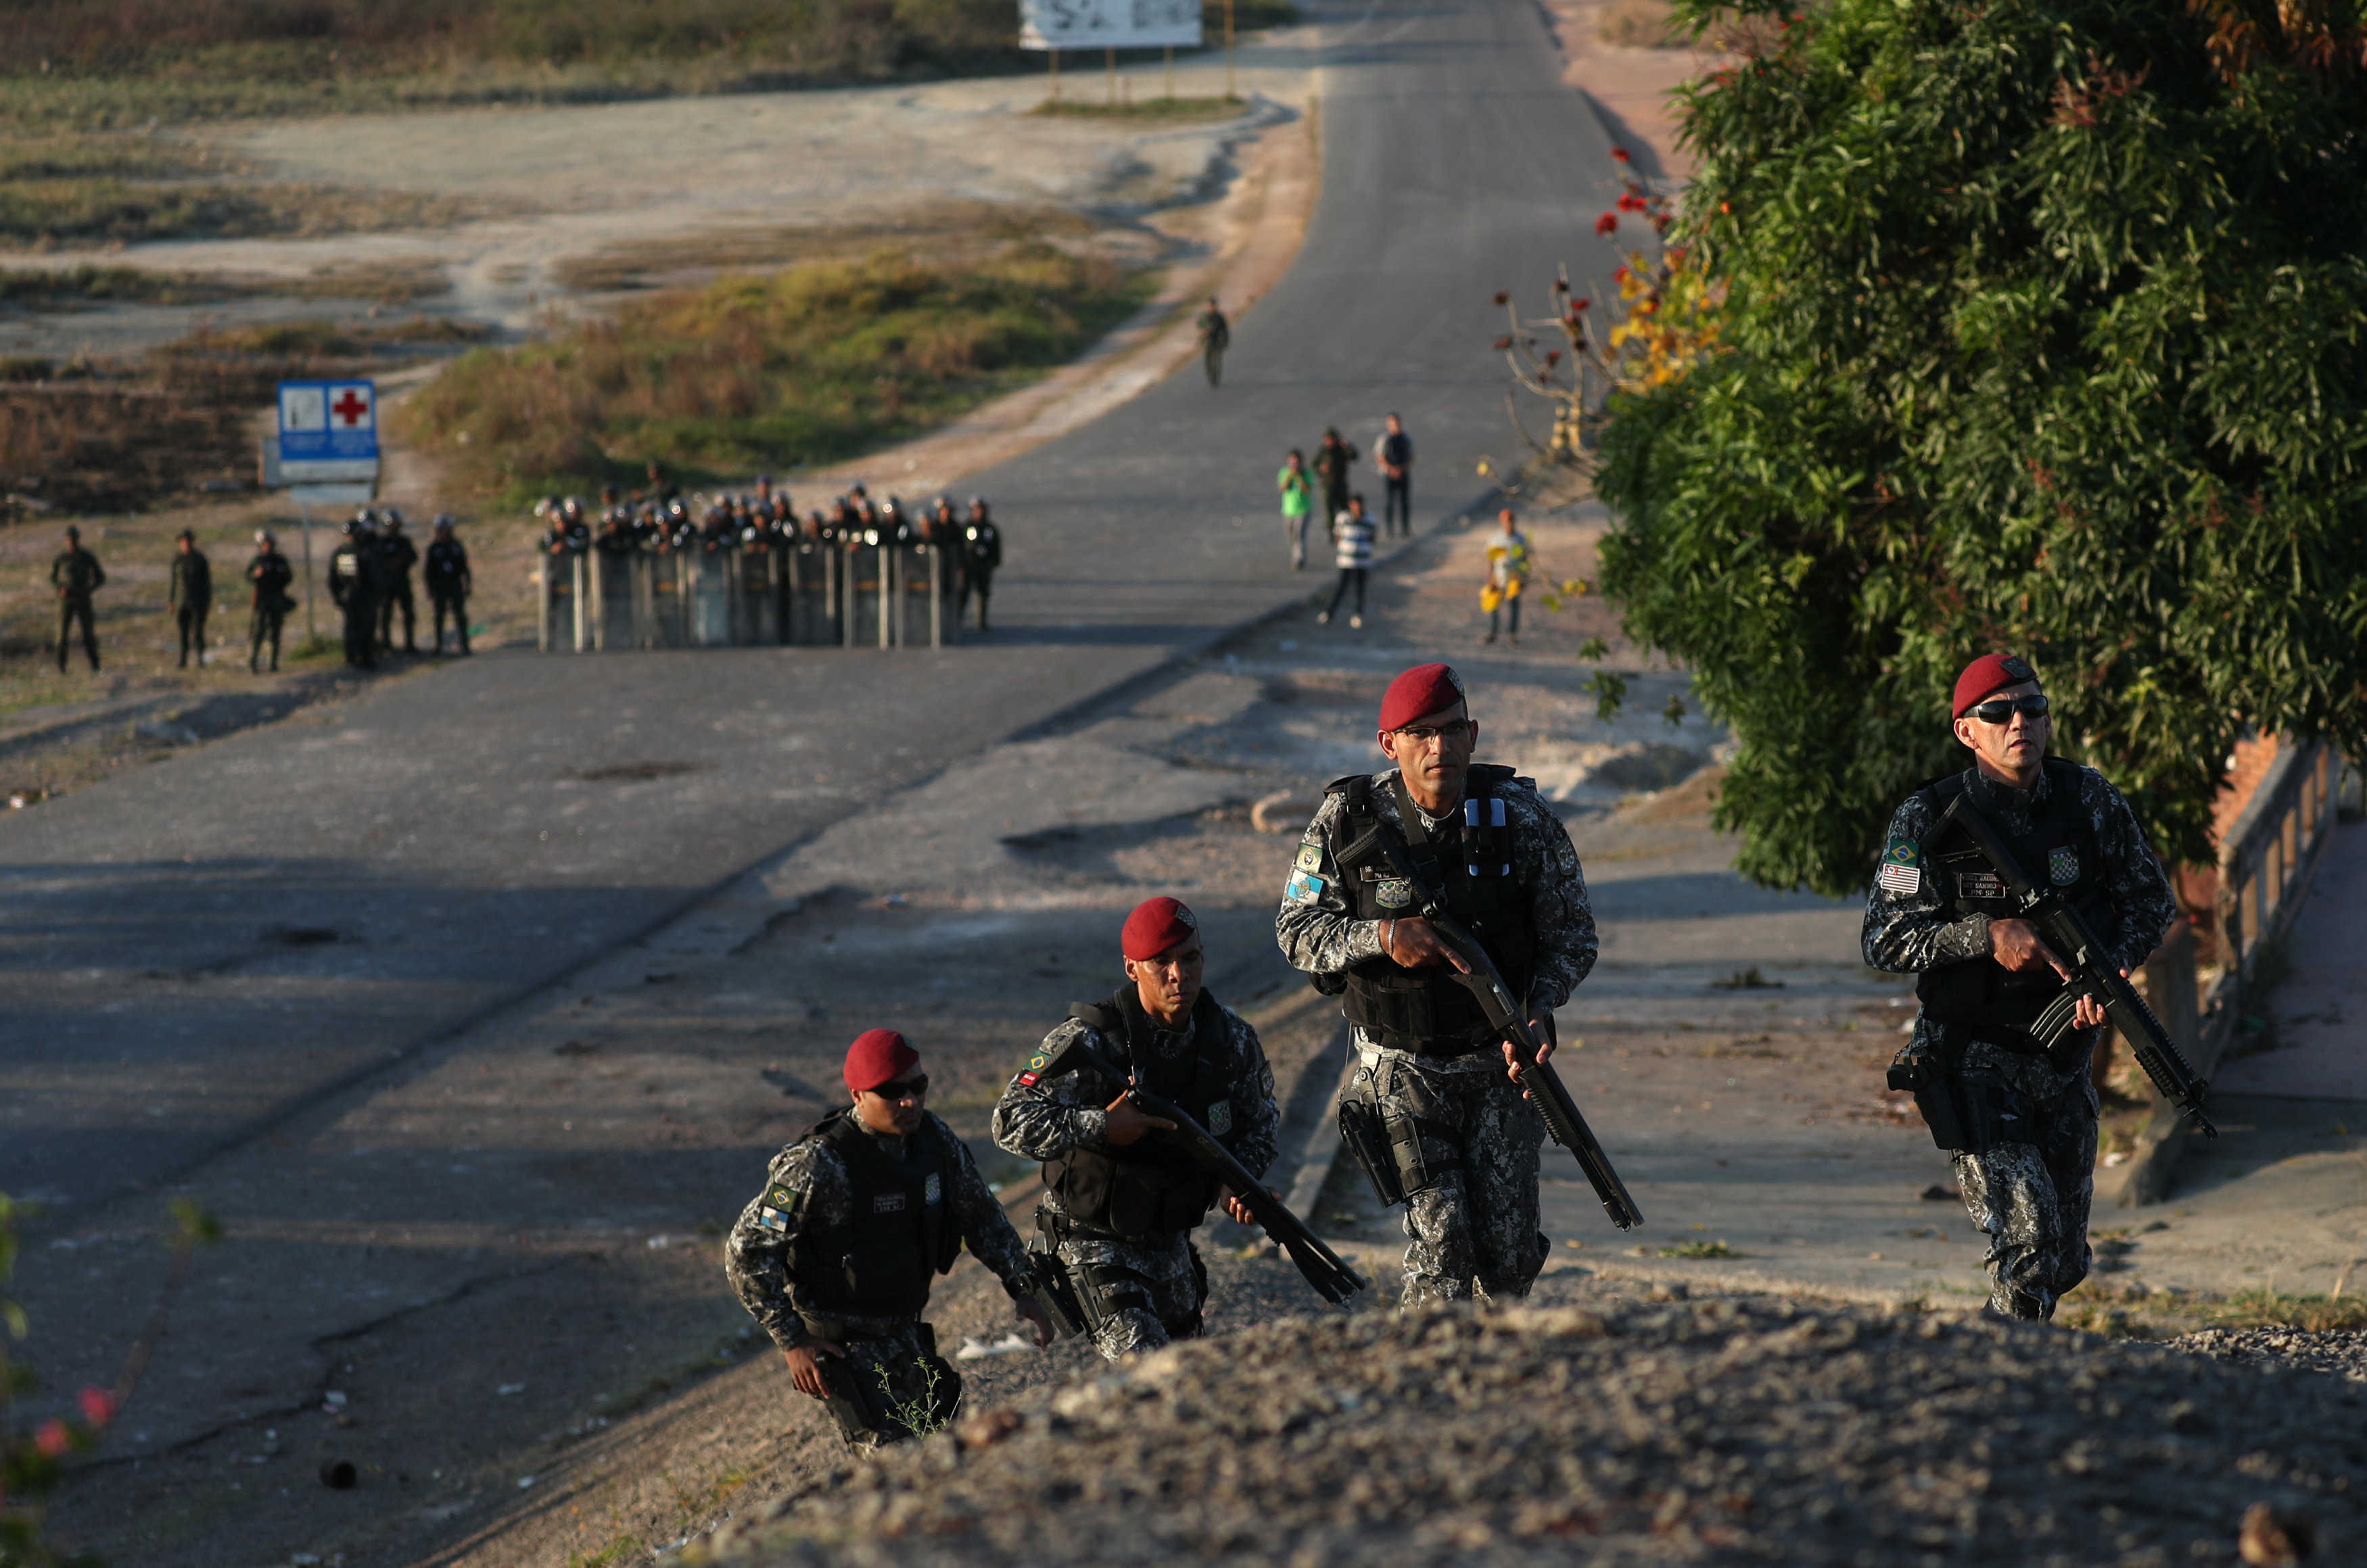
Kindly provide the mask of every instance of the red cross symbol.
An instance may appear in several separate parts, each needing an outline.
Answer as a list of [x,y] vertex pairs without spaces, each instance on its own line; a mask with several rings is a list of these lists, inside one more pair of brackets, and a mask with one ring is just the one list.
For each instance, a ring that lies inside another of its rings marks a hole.
[[358,424],[370,412],[370,404],[357,394],[355,389],[347,388],[332,406],[332,410],[339,418],[342,424],[349,428]]

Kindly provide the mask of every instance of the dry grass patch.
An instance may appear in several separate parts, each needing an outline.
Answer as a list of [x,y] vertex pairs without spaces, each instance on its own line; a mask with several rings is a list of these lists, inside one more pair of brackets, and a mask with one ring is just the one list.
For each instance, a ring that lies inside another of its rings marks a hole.
[[812,261],[767,276],[732,276],[630,303],[613,320],[579,323],[538,344],[467,355],[408,403],[398,419],[404,437],[439,455],[456,484],[515,502],[544,490],[585,489],[632,478],[654,457],[690,480],[836,460],[927,431],[1070,358],[1142,304],[1156,285],[1150,272],[1026,241],[977,249],[883,250],[859,261]]
[[1072,248],[1097,236],[1105,248],[1110,234],[1093,220],[1066,208],[1013,207],[983,202],[956,202],[920,207],[860,223],[737,227],[629,243],[555,264],[550,276],[561,288],[575,293],[612,293],[701,281],[719,272],[767,270],[810,262],[860,259],[882,249],[951,244],[967,254],[982,242],[1042,241]]

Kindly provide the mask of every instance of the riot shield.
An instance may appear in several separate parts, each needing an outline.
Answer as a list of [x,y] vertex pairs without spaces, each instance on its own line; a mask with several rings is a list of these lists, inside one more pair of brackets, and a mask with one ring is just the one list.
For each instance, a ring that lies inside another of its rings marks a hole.
[[743,547],[733,554],[735,641],[744,646],[777,646],[786,642],[782,574],[778,570],[785,552],[776,547]]
[[806,645],[836,643],[837,639],[834,597],[835,551],[831,546],[805,539],[783,554],[782,564],[787,579],[784,586],[784,640]]
[[669,552],[642,555],[637,558],[640,646],[653,649],[685,647],[686,638],[678,553]]
[[720,545],[712,547],[694,546],[678,553],[687,647],[723,647],[732,643],[731,549]]
[[590,647],[601,650],[620,650],[638,647],[637,614],[636,553],[602,549],[586,558],[589,603],[587,618],[591,633]]
[[571,553],[539,556],[537,569],[538,600],[538,647],[544,651],[579,651],[586,646],[588,629],[584,609],[586,570],[583,555]]

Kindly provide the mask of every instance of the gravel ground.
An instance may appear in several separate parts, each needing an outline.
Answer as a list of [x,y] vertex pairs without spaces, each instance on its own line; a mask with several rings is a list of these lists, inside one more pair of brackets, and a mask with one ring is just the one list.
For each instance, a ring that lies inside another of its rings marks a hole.
[[2357,1382],[2367,1382],[2367,1331],[2347,1330],[2316,1332],[2274,1326],[2245,1329],[2211,1329],[2190,1334],[2168,1342],[2171,1348],[2265,1371],[2296,1369]]
[[1217,1557],[1245,1563],[1569,1562],[1763,1562],[1874,1565],[1981,1562],[2151,1564],[2237,1561],[2240,1521],[2258,1504],[2315,1525],[2320,1561],[2359,1561],[2361,1395],[2344,1382],[2296,1371],[2262,1376],[2176,1351],[1966,1315],[1900,1313],[1760,1296],[1656,1303],[1605,1299],[1600,1280],[1565,1286],[1579,1301],[1500,1313],[1325,1314],[1254,1326],[1036,1393],[908,1453],[844,1472],[822,1490],[728,1526],[706,1551],[737,1563],[1127,1563]]

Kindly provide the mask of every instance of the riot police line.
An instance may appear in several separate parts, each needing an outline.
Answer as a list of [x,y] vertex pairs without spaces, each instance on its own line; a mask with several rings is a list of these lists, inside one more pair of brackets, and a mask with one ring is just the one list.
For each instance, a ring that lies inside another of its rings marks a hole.
[[945,495],[924,509],[890,497],[874,502],[860,484],[800,522],[787,498],[761,479],[753,493],[620,499],[613,489],[604,493],[596,531],[579,498],[547,498],[534,509],[545,528],[537,548],[538,646],[546,651],[743,646],[941,647],[955,640],[972,597],[979,602],[979,630],[986,630],[993,572],[1001,562],[1000,533],[984,497],[972,497],[966,518]]

